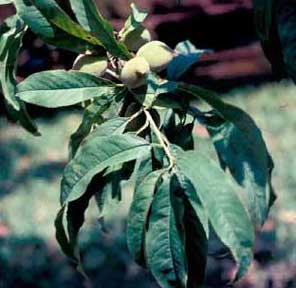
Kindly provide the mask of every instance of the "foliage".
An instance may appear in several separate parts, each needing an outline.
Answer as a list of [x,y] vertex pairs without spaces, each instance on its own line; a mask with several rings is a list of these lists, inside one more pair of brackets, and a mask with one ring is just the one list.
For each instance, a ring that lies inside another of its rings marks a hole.
[[296,11],[295,2],[292,0],[283,0],[279,1],[273,0],[253,0],[256,29],[266,55],[272,65],[275,74],[280,78],[288,76],[296,82],[296,72],[295,68],[296,64],[296,28]]
[[[136,179],[135,194],[130,209],[127,232],[128,246],[136,261],[149,269],[162,287],[198,287],[202,285],[206,266],[207,245],[210,225],[223,243],[230,251],[238,265],[235,281],[244,275],[253,257],[254,229],[256,224],[263,224],[274,199],[271,183],[272,161],[258,127],[248,114],[233,106],[225,103],[212,91],[178,81],[179,77],[190,67],[197,62],[200,55],[204,52],[197,49],[188,41],[179,44],[174,51],[163,43],[160,47],[172,55],[164,64],[161,58],[161,69],[167,68],[167,76],[145,71],[143,84],[135,89],[122,84],[120,76],[125,65],[135,56],[125,45],[122,36],[144,28],[143,21],[148,14],[132,4],[132,14],[118,34],[96,9],[92,1],[69,1],[75,16],[75,21],[63,11],[54,0],[14,0],[18,14],[7,20],[1,28],[0,60],[6,76],[1,81],[6,103],[14,103],[14,117],[30,132],[38,133],[25,110],[17,107],[25,107],[24,102],[50,108],[80,105],[84,110],[84,117],[78,130],[70,137],[70,158],[62,177],[60,202],[62,206],[55,220],[56,237],[62,249],[82,271],[78,246],[78,238],[90,200],[95,196],[101,217],[105,216],[111,202],[118,202],[121,198],[121,183],[134,175]],[[47,43],[82,54],[108,56],[109,66],[103,78],[77,71],[45,71],[32,75],[16,86],[14,61],[21,44],[21,36],[29,28]],[[220,160],[220,165],[201,152],[193,149],[193,124],[196,120],[209,130]],[[202,100],[212,107],[212,111],[204,112],[191,105],[197,100]],[[145,58],[148,64],[157,62],[158,54],[155,50],[156,59]]]

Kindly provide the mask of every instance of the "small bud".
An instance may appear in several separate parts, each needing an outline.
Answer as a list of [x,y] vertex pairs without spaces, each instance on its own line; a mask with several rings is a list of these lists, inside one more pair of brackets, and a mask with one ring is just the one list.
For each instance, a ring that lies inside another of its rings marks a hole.
[[174,50],[173,50],[164,43],[160,41],[151,41],[140,48],[138,52],[137,51],[137,56],[139,56],[144,57],[149,64],[151,71],[158,72],[162,71],[162,70],[166,69],[167,65],[171,62],[175,55],[175,54]]
[[103,56],[90,55],[80,54],[76,59],[74,62],[72,70],[76,70],[82,72],[88,73],[98,77],[102,76],[105,72],[107,68],[108,64],[107,57]]
[[146,58],[140,57],[136,57],[126,62],[121,72],[121,79],[122,83],[126,85],[128,88],[132,89],[137,88],[143,85],[145,85],[150,69],[149,65],[145,59]]

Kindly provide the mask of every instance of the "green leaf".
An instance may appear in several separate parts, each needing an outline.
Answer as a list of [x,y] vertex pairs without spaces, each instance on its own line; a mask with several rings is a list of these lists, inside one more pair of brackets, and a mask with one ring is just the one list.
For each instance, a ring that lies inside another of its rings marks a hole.
[[131,3],[130,8],[131,6],[131,14],[126,21],[123,28],[119,33],[120,37],[123,39],[129,34],[134,31],[141,27],[142,27],[142,23],[144,22],[148,15],[148,13],[147,9],[140,9],[134,4],[136,3]]
[[[114,187],[114,183],[118,184],[122,178],[118,179],[118,176],[121,176],[120,170],[122,166],[120,165],[119,170],[109,168],[106,172],[102,172],[96,175],[91,181],[87,188],[85,193],[79,198],[62,206],[56,218],[55,227],[56,225],[56,237],[64,253],[75,261],[79,266],[80,260],[78,245],[78,237],[81,226],[82,227],[84,220],[84,214],[88,206],[90,198],[95,195],[97,201],[100,200],[100,208],[105,210],[101,211],[101,215],[106,214],[105,211],[109,209],[112,203],[118,203],[118,189]],[[111,135],[116,135],[122,133],[127,123],[127,118],[122,118],[118,117],[107,121],[97,128],[96,135],[101,137]]]
[[210,129],[217,150],[220,158],[229,169],[236,181],[247,190],[247,195],[242,197],[247,200],[247,205],[253,220],[263,224],[267,216],[271,199],[274,196],[271,184],[271,179],[272,161],[263,138],[261,132],[252,118],[246,113],[243,110],[221,101],[218,96],[214,93],[202,88],[185,84],[184,91],[204,100],[215,109],[220,120],[220,124],[212,124],[219,127]]
[[[198,195],[198,192],[194,187],[188,178],[178,169],[176,169],[176,175],[180,184],[180,186],[183,190],[186,200],[189,204],[193,209],[196,216],[199,220],[202,226],[207,239],[209,238],[209,222],[207,214],[204,207],[203,206]],[[182,150],[177,147],[172,145],[170,148],[175,156],[177,153],[181,153]]]
[[270,36],[272,23],[274,14],[275,2],[274,0],[253,0],[254,10],[254,12],[255,26],[258,34],[263,41],[267,41],[268,40]]
[[[263,141],[261,141],[261,135],[258,129],[252,129],[253,133],[248,138],[232,123],[223,119],[213,111],[213,116],[207,120],[206,126],[214,144],[223,168],[228,168],[230,172],[239,185],[243,187],[246,192],[243,196],[253,222],[263,225],[266,218],[270,200],[273,190],[270,182],[273,165],[272,160],[267,151]],[[254,123],[246,120],[245,127]],[[233,109],[233,113],[241,113],[240,110]]]
[[145,232],[147,224],[148,215],[155,191],[162,174],[163,174],[164,170],[158,170],[150,173],[144,178],[142,182],[137,185],[135,193],[130,209],[127,222],[127,244],[130,252],[136,261],[141,265],[145,265],[144,246]]
[[175,51],[177,55],[169,64],[167,68],[167,78],[172,81],[176,80],[181,76],[193,65],[197,62],[202,54],[206,52],[206,50],[201,50],[196,48],[191,42],[187,40],[178,44],[175,49]]
[[82,141],[88,136],[92,129],[94,125],[100,125],[96,130],[101,133],[107,129],[107,132],[105,136],[112,132],[112,128],[117,129],[117,124],[121,125],[121,123],[126,123],[127,118],[117,118],[107,121],[105,125],[101,125],[104,121],[106,120],[102,117],[102,113],[109,109],[116,97],[116,95],[112,95],[107,95],[98,99],[94,99],[94,102],[92,103],[85,109],[82,121],[80,125],[76,131],[71,136],[69,146],[70,154],[70,158],[73,158]]
[[156,103],[158,96],[169,93],[176,90],[177,86],[176,82],[169,81],[165,81],[162,79],[157,75],[153,73],[150,73],[147,80],[147,86],[142,87],[136,90],[135,91],[135,97],[141,104],[147,108],[151,108]]
[[85,30],[78,24],[71,19],[59,6],[54,0],[33,0],[32,2],[41,13],[45,16],[48,21],[56,26],[62,30],[75,37],[86,41],[92,44],[101,46],[103,44],[99,40],[91,34]]
[[9,114],[14,121],[19,121],[22,126],[28,131],[35,135],[39,135],[38,129],[28,114],[24,103],[16,98],[17,87],[16,89],[16,76],[17,56],[20,48],[22,44],[22,39],[25,32],[25,27],[22,21],[16,16],[13,16],[8,18],[0,28],[0,81],[4,97],[6,107]]
[[174,187],[171,187],[171,177],[168,173],[163,176],[163,182],[158,187],[153,200],[149,220],[148,230],[146,233],[146,252],[148,265],[153,275],[161,287],[167,288],[176,287],[186,287],[187,278],[186,265],[186,259],[182,237],[179,232],[176,221],[176,216],[172,204],[172,194],[174,191]]
[[198,218],[195,207],[194,209],[189,202],[185,200],[184,219],[185,234],[186,244],[185,242],[187,260],[188,270],[188,275],[187,288],[199,288],[203,287],[205,276],[207,259],[208,245],[208,239],[204,229],[204,224],[201,223],[200,218]]
[[64,253],[74,261],[78,265],[80,265],[80,258],[78,244],[78,237],[80,229],[84,223],[85,217],[85,212],[87,209],[91,198],[97,191],[101,185],[104,185],[104,180],[100,174],[93,178],[85,193],[82,197],[63,206],[58,213],[55,222],[56,238],[60,246]]
[[103,18],[101,14],[98,11],[96,6],[92,0],[70,0],[71,6],[75,14],[77,19],[82,26],[89,32],[93,35],[97,37],[105,48],[108,51],[114,56],[118,57],[122,59],[127,60],[131,58],[131,56],[124,44],[118,42],[115,38],[113,29],[111,24]]
[[0,5],[12,4],[13,2],[13,0],[0,0]]
[[17,96],[24,101],[33,104],[50,108],[54,108],[74,105],[90,99],[97,98],[97,99],[118,95],[124,92],[125,88],[122,86],[118,86],[111,82],[94,76],[87,73],[72,71],[57,70],[55,71],[46,71],[34,74],[30,76],[18,85],[18,92]]
[[296,8],[295,1],[291,0],[283,0],[278,2],[277,9],[277,22],[278,24],[277,29],[282,49],[282,52],[285,65],[285,69],[289,77],[291,77],[296,85]]
[[176,157],[176,164],[181,173],[190,180],[196,191],[201,202],[207,213],[209,220],[220,239],[231,251],[238,265],[237,278],[241,278],[245,273],[252,260],[253,253],[252,251],[254,243],[254,230],[248,214],[245,208],[239,198],[236,187],[219,166],[211,159],[195,151],[182,152],[178,151]]
[[150,144],[141,138],[127,134],[124,135],[114,135],[102,137],[90,137],[90,139],[85,141],[85,142],[77,152],[75,156],[65,168],[61,186],[61,203],[64,204],[79,198],[83,195],[88,185],[93,177],[108,167],[133,160],[146,153],[150,152]]
[[[93,36],[84,34],[87,33],[82,31],[81,32],[81,28],[77,28],[77,23],[74,28],[70,26],[69,22],[69,18],[63,25],[69,24],[68,29],[72,29],[76,32],[74,34],[73,30],[70,34],[66,31],[60,28],[50,21],[46,16],[36,5],[36,0],[15,0],[14,3],[18,14],[34,33],[35,33],[47,43],[63,49],[64,49],[79,53],[84,52],[88,50],[98,49],[97,45],[100,45],[99,41],[94,38]],[[44,1],[51,6],[53,5],[52,1]],[[83,39],[78,37],[80,34],[83,34]]]

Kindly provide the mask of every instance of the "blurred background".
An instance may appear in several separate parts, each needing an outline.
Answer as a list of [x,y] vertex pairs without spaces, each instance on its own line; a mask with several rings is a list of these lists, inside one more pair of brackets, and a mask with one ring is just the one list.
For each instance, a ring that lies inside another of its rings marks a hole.
[[[198,64],[185,75],[183,80],[216,90],[228,101],[241,107],[253,116],[265,136],[269,149],[275,161],[274,184],[278,199],[271,211],[271,215],[258,236],[255,252],[255,258],[247,275],[236,287],[277,288],[296,287],[296,172],[296,159],[295,155],[296,143],[296,87],[288,81],[274,82],[269,63],[264,56],[257,38],[253,24],[252,0],[183,0],[182,6],[176,6],[175,0],[137,0],[138,5],[149,9],[151,16],[146,23],[155,38],[163,41],[173,47],[179,42],[188,39],[199,48],[213,49],[213,53],[204,55]],[[59,207],[59,185],[63,168],[67,160],[68,139],[78,126],[81,119],[80,111],[75,109],[54,111],[35,107],[29,107],[30,112],[37,120],[43,137],[33,137],[17,126],[6,120],[2,101],[0,107],[0,288],[21,287],[91,287],[90,283],[85,282],[58,248],[55,238],[53,222]],[[124,200],[119,210],[111,216],[112,221],[107,231],[101,232],[96,208],[93,202],[87,216],[87,222],[81,234],[81,245],[84,267],[94,287],[115,288],[129,288],[136,287],[151,288],[158,287],[151,276],[133,262],[128,253],[124,236],[125,220],[131,197],[131,184],[127,183],[124,188]],[[76,55],[47,46],[33,35],[27,32],[19,58],[18,81],[31,74],[43,70],[70,68]],[[207,287],[226,287],[234,269],[232,259],[211,256],[208,260],[207,279]],[[129,0],[101,0],[96,2],[103,15],[110,19],[116,29],[120,29],[129,12]],[[203,128],[197,125],[195,130],[197,147],[212,154],[213,149]],[[8,16],[14,13],[13,6],[5,5],[0,7],[0,24]]]

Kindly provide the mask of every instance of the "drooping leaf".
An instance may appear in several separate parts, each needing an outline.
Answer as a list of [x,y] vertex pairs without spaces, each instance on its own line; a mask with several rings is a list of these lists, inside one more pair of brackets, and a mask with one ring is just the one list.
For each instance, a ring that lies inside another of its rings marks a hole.
[[208,242],[206,234],[204,230],[204,224],[201,223],[201,219],[199,218],[195,208],[192,207],[188,200],[185,200],[184,218],[185,236],[186,242],[185,242],[187,261],[188,271],[188,275],[187,288],[202,288],[205,278],[206,266],[207,260]]
[[113,55],[122,59],[127,60],[131,58],[131,56],[127,49],[122,43],[118,42],[115,38],[113,29],[110,23],[104,19],[98,11],[96,6],[93,0],[70,0],[71,6],[79,22],[84,28],[98,39],[99,39],[102,44],[108,52],[109,52]]
[[181,76],[193,65],[197,62],[202,54],[206,52],[206,50],[201,50],[196,48],[191,42],[187,40],[178,44],[175,49],[175,51],[177,55],[169,64],[167,68],[167,78],[172,81],[176,80]]
[[176,160],[177,166],[181,173],[188,178],[194,187],[210,221],[214,229],[221,240],[231,251],[238,265],[237,279],[241,278],[245,273],[252,260],[253,254],[252,250],[254,243],[254,229],[246,209],[243,205],[236,191],[239,187],[234,184],[214,161],[207,157],[196,151],[186,151],[188,152],[177,151]]
[[267,41],[270,37],[272,23],[274,15],[274,9],[275,1],[273,0],[253,0],[254,9],[254,13],[255,25],[257,32],[263,41]]
[[79,232],[84,222],[85,218],[85,212],[87,209],[91,198],[104,184],[104,180],[100,174],[93,178],[86,192],[83,196],[76,200],[71,202],[67,205],[62,206],[57,215],[55,220],[56,238],[60,246],[64,253],[74,261],[78,265],[80,265],[80,257],[79,253],[78,240]]
[[[188,202],[190,206],[193,210],[196,216],[201,224],[207,239],[209,238],[209,222],[206,210],[204,208],[198,195],[198,192],[187,177],[178,169],[175,170],[181,189],[182,188],[186,201],[184,202]],[[177,147],[173,144],[170,148],[175,156],[178,153],[182,153],[182,150]]]
[[142,182],[137,185],[135,193],[130,209],[127,222],[127,242],[129,250],[136,262],[137,262],[141,265],[145,265],[144,252],[144,245],[145,233],[147,222],[149,209],[150,209],[154,194],[159,181],[164,171],[162,170],[158,170],[150,173],[144,178]]
[[28,114],[24,103],[16,98],[17,87],[16,86],[16,76],[17,56],[20,48],[22,44],[22,39],[25,32],[25,27],[23,22],[17,16],[13,16],[8,18],[0,28],[0,81],[4,97],[6,107],[9,114],[14,121],[19,121],[22,126],[28,131],[35,135],[39,135],[38,129]]
[[[287,73],[285,65],[283,46],[280,39],[279,32],[280,28],[278,23],[283,16],[284,15],[280,12],[282,7],[286,6],[286,1],[268,0],[253,0],[254,16],[255,27],[261,43],[264,52],[272,67],[273,73],[277,80],[287,77]],[[294,1],[292,0],[288,6],[286,11],[290,11],[295,5]]]
[[[110,107],[112,103],[115,99],[117,95],[110,94],[105,97],[101,97],[98,99],[94,99],[93,103],[92,103],[85,109],[82,121],[77,130],[71,136],[69,146],[70,154],[70,158],[73,158],[82,141],[88,136],[92,129],[94,125],[100,125],[105,121],[101,114],[106,111]],[[117,124],[122,128],[121,123],[126,123],[127,118],[115,118],[115,119],[108,120],[106,124],[99,127],[100,133],[105,130],[105,126],[108,130],[107,133],[112,133],[113,129],[117,128]]]
[[[254,140],[250,143],[250,137],[246,138],[240,129],[239,129],[232,123],[223,119],[213,111],[212,122],[208,118],[205,123],[214,144],[223,168],[228,168],[234,178],[245,190],[247,194],[243,194],[244,200],[254,223],[263,224],[267,215],[266,209],[269,209],[273,190],[270,182],[273,163],[263,142],[259,145],[256,143],[261,142],[255,140],[261,137],[257,130],[253,130],[253,136]],[[245,121],[245,126],[250,125],[250,122]]]
[[176,287],[186,287],[187,278],[186,265],[186,259],[182,237],[179,232],[176,224],[176,218],[172,204],[172,194],[174,190],[171,186],[171,176],[167,173],[163,175],[163,182],[158,187],[152,203],[148,229],[146,233],[146,239],[145,246],[148,265],[153,275],[161,287],[167,288]]
[[127,134],[124,135],[114,135],[102,137],[90,137],[89,141],[86,140],[83,146],[77,152],[75,156],[66,167],[64,173],[61,186],[61,203],[63,204],[77,199],[83,195],[88,185],[93,177],[108,167],[133,160],[150,151],[150,144],[141,138]]
[[280,43],[281,43],[283,57],[285,65],[285,69],[288,76],[292,78],[296,85],[296,8],[295,1],[291,0],[280,0],[277,6],[277,30],[279,34]]
[[125,91],[125,87],[116,85],[110,81],[99,78],[89,74],[75,71],[55,70],[57,71],[46,71],[33,74],[27,78],[18,85],[18,92],[17,96],[24,101],[33,104],[45,107],[52,108],[74,105],[90,99],[111,97],[111,95],[117,96]]
[[198,98],[202,99],[215,108],[220,123],[212,124],[217,127],[209,128],[214,142],[220,158],[228,168],[237,182],[246,189],[247,195],[242,197],[246,199],[248,208],[254,221],[263,224],[267,216],[271,200],[269,199],[274,198],[274,193],[271,184],[271,172],[273,164],[260,130],[252,118],[242,110],[236,107],[221,101],[218,96],[214,93],[202,88],[185,84],[185,91]]
[[[64,253],[74,260],[79,266],[80,258],[78,244],[78,237],[80,229],[84,222],[84,214],[88,206],[91,197],[95,196],[101,212],[102,217],[110,207],[112,201],[116,203],[119,201],[118,196],[120,192],[118,191],[118,184],[121,180],[121,171],[122,165],[117,166],[117,171],[116,167],[109,168],[93,177],[85,192],[81,197],[62,206],[56,218],[55,227],[56,225],[56,237]],[[97,137],[99,136],[103,137],[105,136],[122,134],[125,126],[127,123],[127,119],[118,117],[107,121],[98,128],[96,130]],[[117,187],[113,187],[115,183]],[[114,198],[117,202],[113,200]]]
[[[84,52],[87,50],[99,49],[98,45],[100,45],[96,39],[93,36],[89,35],[90,39],[85,39],[89,37],[87,36],[83,35],[83,39],[79,38],[76,31],[76,36],[72,35],[75,33],[70,34],[57,26],[52,22],[46,16],[36,5],[35,0],[14,0],[14,4],[16,8],[18,14],[22,19],[29,27],[36,34],[47,43],[53,45],[57,47],[79,53]],[[52,0],[50,1],[52,4]]]
[[121,38],[125,38],[128,34],[134,31],[140,27],[142,26],[142,24],[145,20],[148,15],[148,11],[145,9],[141,9],[136,6],[135,3],[131,3],[130,8],[131,6],[131,10],[132,10],[130,15],[126,21],[123,28],[119,33],[119,34]]

